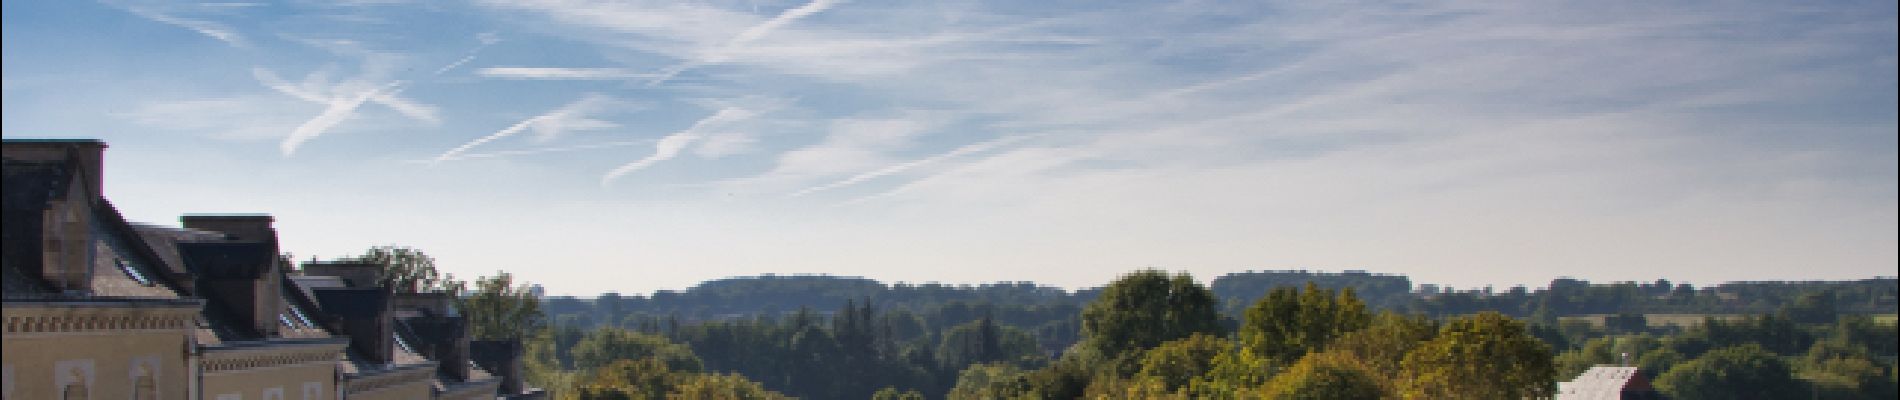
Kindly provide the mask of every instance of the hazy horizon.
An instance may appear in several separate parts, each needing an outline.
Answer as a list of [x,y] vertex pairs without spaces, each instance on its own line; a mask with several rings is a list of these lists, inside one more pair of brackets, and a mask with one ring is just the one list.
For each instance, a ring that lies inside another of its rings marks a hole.
[[1190,272],[1203,281],[1242,270],[1361,270],[1461,288],[1541,286],[1562,275],[1593,281],[1851,280],[1894,275],[1900,256],[1900,173],[1895,4],[1891,2],[1678,4],[1649,2],[1487,3],[963,2],[730,1],[690,2],[481,1],[451,4],[397,1],[275,3],[113,0],[4,2],[4,128],[7,138],[96,138],[107,142],[105,193],[132,221],[172,225],[185,213],[274,214],[284,247],[300,260],[343,257],[389,243],[422,249],[460,279],[506,270],[557,295],[644,294],[724,277],[809,273],[949,284],[1030,281],[1075,291],[1141,268]]

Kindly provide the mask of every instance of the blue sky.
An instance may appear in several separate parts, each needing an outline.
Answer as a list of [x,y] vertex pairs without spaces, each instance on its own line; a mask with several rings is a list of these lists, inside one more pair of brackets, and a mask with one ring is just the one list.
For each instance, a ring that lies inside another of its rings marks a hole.
[[9,137],[83,137],[107,140],[107,193],[132,219],[172,224],[183,213],[251,212],[275,214],[287,249],[302,258],[343,256],[380,243],[420,247],[461,278],[507,270],[560,294],[645,293],[727,276],[824,272],[910,282],[1034,281],[1072,288],[1099,285],[1128,270],[1149,267],[1193,272],[1202,279],[1249,269],[1369,270],[1462,287],[1540,285],[1557,276],[1602,280],[1851,279],[1893,274],[1896,263],[1896,11],[1888,1],[1787,2],[857,2],[821,1],[658,2],[488,1],[470,3],[385,1],[199,2],[151,1],[9,1],[4,4],[4,133]]

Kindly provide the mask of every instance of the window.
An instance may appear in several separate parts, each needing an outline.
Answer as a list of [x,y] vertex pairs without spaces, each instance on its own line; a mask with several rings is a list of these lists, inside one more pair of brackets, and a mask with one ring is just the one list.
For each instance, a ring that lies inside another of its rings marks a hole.
[[88,396],[87,389],[80,383],[74,382],[67,385],[62,392],[62,400],[87,400]]
[[134,265],[125,261],[124,259],[115,259],[116,266],[127,275],[142,285],[147,286],[155,286],[155,281],[145,275]]
[[306,327],[314,327],[316,326],[307,315],[305,315],[296,305],[291,305],[287,307],[298,322],[300,322]]
[[157,400],[157,394],[156,381],[149,375],[142,375],[137,378],[134,385],[133,396],[133,400]]
[[391,334],[395,342],[403,351],[411,353],[416,353],[416,351],[407,343],[403,340],[399,334]]
[[302,388],[302,400],[322,400],[322,396],[323,388],[321,383],[315,382],[304,382]]

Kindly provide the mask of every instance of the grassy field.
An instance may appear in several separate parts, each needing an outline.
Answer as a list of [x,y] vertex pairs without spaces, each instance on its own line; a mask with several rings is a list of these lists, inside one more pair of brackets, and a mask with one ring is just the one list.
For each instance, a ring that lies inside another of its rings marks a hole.
[[[1719,320],[1730,321],[1746,318],[1749,314],[1646,314],[1645,319],[1648,326],[1655,327],[1675,326],[1688,327],[1701,324],[1707,318],[1712,317]],[[1562,320],[1582,320],[1590,322],[1593,326],[1602,327],[1607,314],[1584,315],[1561,317]]]
[[1886,325],[1896,325],[1896,323],[1900,323],[1900,314],[1882,314],[1880,315],[1874,315],[1873,318],[1876,323]]

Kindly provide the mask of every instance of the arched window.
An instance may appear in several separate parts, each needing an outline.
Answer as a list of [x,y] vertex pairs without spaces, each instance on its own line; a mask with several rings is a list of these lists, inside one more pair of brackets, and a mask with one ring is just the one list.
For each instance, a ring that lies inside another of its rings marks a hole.
[[135,381],[133,391],[133,400],[158,400],[156,382],[150,374],[138,376]]
[[82,381],[68,383],[62,391],[62,400],[88,400],[88,391]]

